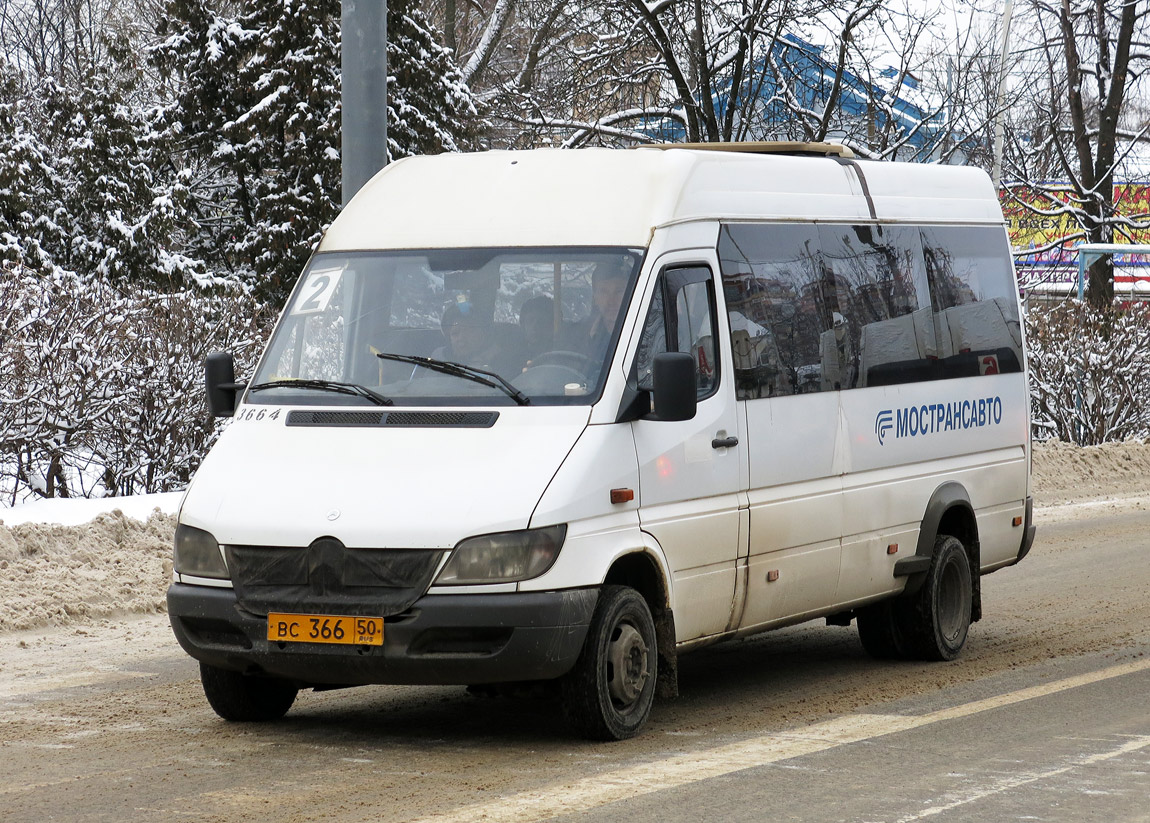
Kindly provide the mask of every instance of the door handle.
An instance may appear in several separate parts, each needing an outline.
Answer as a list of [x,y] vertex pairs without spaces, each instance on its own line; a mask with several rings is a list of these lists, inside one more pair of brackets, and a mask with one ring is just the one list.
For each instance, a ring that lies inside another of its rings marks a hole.
[[711,444],[713,449],[727,448],[737,446],[739,441],[737,437],[732,436],[730,437],[713,439]]

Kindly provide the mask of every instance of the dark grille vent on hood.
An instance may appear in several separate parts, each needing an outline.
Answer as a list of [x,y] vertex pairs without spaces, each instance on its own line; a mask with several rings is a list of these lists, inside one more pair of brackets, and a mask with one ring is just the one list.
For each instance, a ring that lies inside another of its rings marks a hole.
[[286,425],[291,426],[379,426],[383,421],[385,413],[381,412],[343,411],[293,411],[288,414]]
[[498,418],[498,413],[492,412],[391,412],[387,414],[385,425],[412,426],[445,426],[476,427],[483,428],[492,426]]
[[407,412],[393,411],[389,412],[363,411],[307,411],[297,410],[289,413],[286,422],[288,426],[323,427],[369,427],[384,426],[417,427],[454,427],[485,428],[493,426],[499,416],[497,412]]

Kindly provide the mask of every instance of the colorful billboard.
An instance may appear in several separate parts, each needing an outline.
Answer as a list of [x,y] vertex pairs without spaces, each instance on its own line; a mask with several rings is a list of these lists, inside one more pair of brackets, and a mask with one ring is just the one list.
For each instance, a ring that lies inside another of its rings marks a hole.
[[[1070,213],[1058,213],[1060,203],[1069,205],[1072,201],[1070,189],[1065,184],[1051,183],[1044,186],[1041,192],[1024,186],[1006,186],[1000,195],[1004,215],[1008,221],[1010,238],[1016,255],[1016,264],[1021,267],[1077,267],[1077,255],[1073,248],[1086,241],[1078,223]],[[1114,201],[1118,214],[1130,220],[1146,224],[1148,228],[1125,228],[1115,232],[1113,243],[1150,245],[1150,182],[1125,182],[1114,185]],[[1115,264],[1123,267],[1150,266],[1150,255],[1145,254],[1115,255]]]

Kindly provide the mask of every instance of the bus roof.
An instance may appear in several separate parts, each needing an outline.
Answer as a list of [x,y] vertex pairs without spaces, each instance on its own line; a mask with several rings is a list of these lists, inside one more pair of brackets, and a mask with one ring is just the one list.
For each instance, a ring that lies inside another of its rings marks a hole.
[[797,156],[762,152],[663,147],[664,150],[544,149],[410,157],[390,164],[363,187],[332,225],[321,244],[320,251],[484,247],[571,246],[646,247],[656,227],[696,220],[904,221],[922,223],[974,223],[1003,225],[1002,213],[989,176],[976,168],[920,164],[857,161],[836,156]]

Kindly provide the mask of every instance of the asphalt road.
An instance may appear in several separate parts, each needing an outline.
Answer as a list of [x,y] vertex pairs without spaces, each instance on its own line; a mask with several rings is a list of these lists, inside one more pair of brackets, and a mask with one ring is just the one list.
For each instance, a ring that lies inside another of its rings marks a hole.
[[618,744],[593,744],[571,737],[552,702],[541,696],[479,699],[458,688],[377,687],[302,695],[286,720],[271,725],[229,725],[214,716],[200,693],[196,665],[177,648],[162,616],[102,622],[76,629],[0,635],[0,820],[7,821],[390,821],[697,821],[918,821],[1150,821],[1150,512],[1150,499],[1132,498],[1118,503],[1064,506],[1040,510],[1038,542],[1025,563],[984,578],[984,619],[973,627],[964,657],[950,664],[878,663],[862,653],[854,630],[810,624],[688,655],[681,663],[681,699],[657,704],[644,735]]

